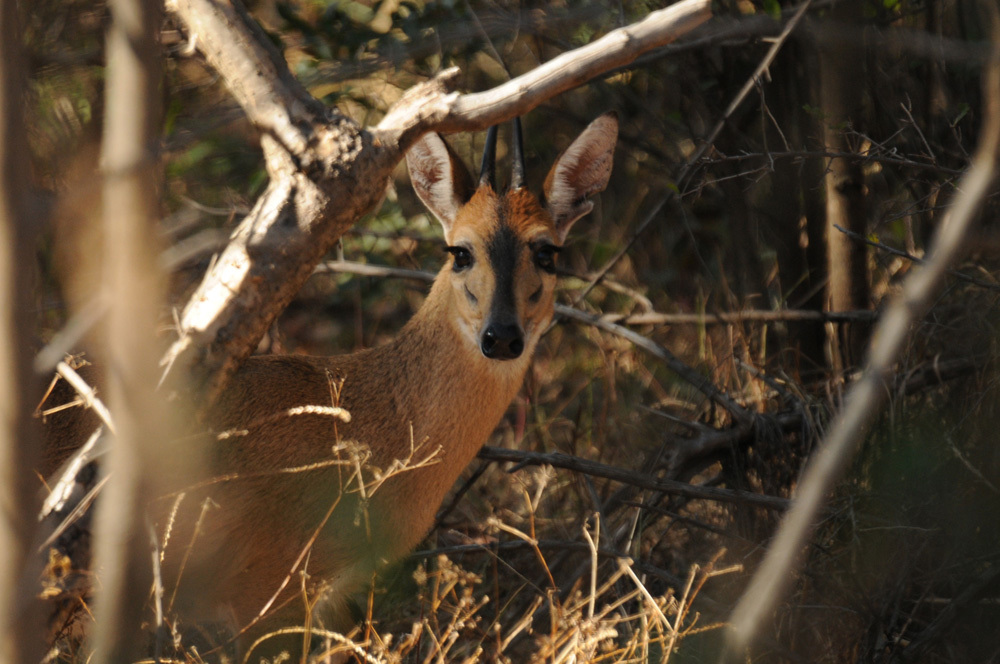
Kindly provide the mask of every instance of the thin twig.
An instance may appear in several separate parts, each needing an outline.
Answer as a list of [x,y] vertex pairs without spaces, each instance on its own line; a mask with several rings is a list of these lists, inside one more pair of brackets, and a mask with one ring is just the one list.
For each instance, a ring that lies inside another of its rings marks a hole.
[[[753,322],[792,322],[805,321],[828,322],[852,322],[873,320],[879,314],[868,310],[830,312],[793,310],[747,310],[734,312],[664,313],[651,311],[635,314],[606,314],[600,317],[606,321],[623,325],[690,325],[735,324]],[[361,276],[409,279],[431,283],[436,276],[433,272],[343,260],[321,262],[314,270],[315,274],[334,273],[353,274]],[[618,284],[610,285],[606,279],[601,282],[611,290],[637,296],[626,287]],[[562,310],[561,305],[557,305],[557,310]]]
[[780,511],[787,509],[790,501],[782,498],[740,490],[694,485],[683,482],[658,478],[581,458],[560,453],[540,453],[485,446],[479,452],[478,457],[493,461],[514,463],[519,467],[527,465],[548,465],[628,484],[641,488],[696,499],[752,505],[766,509]]
[[432,282],[436,275],[432,272],[387,266],[373,265],[354,261],[339,260],[335,261],[328,261],[318,264],[314,270],[314,274],[335,273],[343,273],[363,276],[411,279],[426,282]]
[[[679,191],[683,190],[695,164],[702,158],[711,147],[727,121],[749,94],[758,84],[761,78],[773,61],[791,33],[798,25],[814,0],[807,0],[799,6],[756,69],[733,99],[723,114],[695,152],[687,160],[680,170],[676,179]],[[654,219],[659,218],[660,212],[670,199],[676,194],[671,191],[662,196],[650,212],[637,227],[629,239],[614,256],[606,262],[573,304],[579,303],[630,249]]]
[[[635,314],[606,314],[600,317],[606,321],[623,325],[699,325],[732,324],[755,322],[788,322],[809,321],[838,323],[845,322],[870,321],[877,317],[878,313],[867,310],[828,312],[809,310],[746,310],[734,312],[666,313],[651,311]],[[431,283],[436,275],[432,272],[342,260],[321,262],[314,270],[315,274],[339,273],[373,277],[409,279]],[[611,290],[635,296],[625,286],[608,284],[606,279],[601,282]]]
[[642,335],[620,325],[608,321],[601,317],[587,313],[571,307],[556,304],[555,311],[557,315],[569,319],[579,321],[622,337],[661,360],[672,370],[710,399],[729,412],[736,419],[741,422],[752,421],[753,415],[717,387],[706,377],[681,361],[663,346]]
[[[836,229],[853,240],[879,250],[905,259],[922,266],[926,260],[907,252],[870,239],[864,236],[834,224]],[[1000,292],[1000,284],[988,282],[949,268],[946,273],[962,281],[973,284],[982,288],[996,292]]]
[[[960,175],[962,171],[937,164],[917,161],[898,154],[894,148],[883,151],[874,151],[870,149],[863,152],[845,152],[833,150],[794,150],[788,151],[742,152],[738,154],[728,154],[718,153],[702,159],[700,165],[710,165],[751,160],[766,160],[769,164],[765,167],[769,172],[775,160],[788,159],[799,162],[812,158],[829,159],[839,158],[858,161],[865,163],[873,162],[877,163],[930,171],[950,175]],[[748,174],[760,169],[750,169],[743,174]]]
[[92,409],[98,416],[112,434],[117,433],[110,411],[101,399],[97,397],[96,390],[92,387],[65,361],[60,361],[56,366],[57,373],[68,382],[82,399],[86,407]]
[[608,314],[601,317],[605,321],[628,325],[724,325],[761,322],[807,322],[842,323],[862,321],[867,322],[877,318],[878,313],[870,310],[854,310],[831,312],[808,310],[745,310],[732,312],[671,313],[652,312],[625,315],[621,314]]
[[712,146],[728,120],[754,88],[758,86],[762,78],[791,34],[801,21],[812,4],[812,0],[806,0],[798,8],[785,26],[781,33],[773,42],[765,56],[737,94],[733,99],[699,148],[688,160],[681,175],[678,179],[678,184],[682,189],[685,180],[690,172],[691,165],[699,161]]

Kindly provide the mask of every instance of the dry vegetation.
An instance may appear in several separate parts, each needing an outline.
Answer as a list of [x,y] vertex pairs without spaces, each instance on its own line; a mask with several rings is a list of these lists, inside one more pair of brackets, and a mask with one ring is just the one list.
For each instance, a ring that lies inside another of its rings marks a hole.
[[[808,15],[808,32],[789,43],[704,155],[694,153],[779,34],[779,2],[742,3],[692,40],[556,99],[525,117],[530,183],[590,118],[611,107],[622,116],[622,138],[611,185],[592,216],[578,224],[562,262],[561,303],[606,319],[602,327],[564,315],[545,336],[523,389],[489,444],[514,450],[505,462],[488,448],[459,481],[422,548],[377,581],[358,603],[359,630],[348,639],[303,626],[303,638],[363,662],[705,662],[719,659],[727,619],[769,542],[804,466],[855,377],[860,360],[839,346],[839,323],[822,315],[823,274],[813,216],[823,217],[821,184],[831,155],[816,131],[825,116],[810,81],[815,65],[809,41],[827,16],[821,6]],[[951,274],[929,313],[913,327],[906,349],[885,388],[887,403],[826,508],[792,586],[745,662],[998,662],[1000,608],[1000,495],[997,232],[1000,197],[995,191],[980,219],[971,253]],[[855,329],[881,308],[924,253],[974,147],[982,118],[978,82],[986,49],[976,2],[902,1],[867,5],[862,111],[843,130],[865,175],[866,234],[854,243],[865,256],[870,295]],[[392,3],[259,2],[252,9],[281,43],[293,70],[316,96],[369,124],[406,88],[446,63],[461,65],[464,89],[486,89],[506,77],[497,55],[514,75],[647,11],[645,4],[510,4]],[[36,185],[47,189],[52,221],[41,241],[40,340],[48,344],[88,299],[84,238],[101,108],[100,31],[106,11],[89,3],[38,1],[25,20],[30,66],[30,135]],[[265,179],[255,133],[219,83],[168,21],[162,237],[173,306],[183,302],[233,225],[252,205]],[[391,338],[422,300],[424,277],[389,272],[367,277],[343,262],[318,271],[261,342],[259,352],[339,353]],[[346,234],[333,259],[420,271],[435,270],[443,259],[435,223],[420,209],[402,168],[382,208]],[[74,625],[89,620],[84,599],[69,592],[53,661],[88,661]],[[218,636],[182,634],[178,654],[147,620],[143,637],[179,659],[200,662]],[[79,582],[81,557],[50,559],[51,596]],[[482,138],[460,134],[451,141],[471,164]],[[160,319],[165,331],[175,322],[169,310]]]

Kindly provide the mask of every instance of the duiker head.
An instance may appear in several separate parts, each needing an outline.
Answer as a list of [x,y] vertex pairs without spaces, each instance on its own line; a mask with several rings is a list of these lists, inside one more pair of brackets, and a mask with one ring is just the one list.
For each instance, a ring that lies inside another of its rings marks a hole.
[[604,189],[609,181],[618,129],[617,115],[609,113],[594,120],[555,162],[544,182],[542,202],[525,185],[520,120],[514,120],[511,185],[498,192],[495,174],[496,126],[488,132],[479,179],[476,183],[452,149],[438,134],[427,134],[407,152],[407,162],[415,192],[442,224],[451,260],[437,278],[446,281],[451,294],[451,309],[461,334],[486,358],[499,361],[528,358],[553,314],[556,257],[573,223],[594,207],[587,197]]

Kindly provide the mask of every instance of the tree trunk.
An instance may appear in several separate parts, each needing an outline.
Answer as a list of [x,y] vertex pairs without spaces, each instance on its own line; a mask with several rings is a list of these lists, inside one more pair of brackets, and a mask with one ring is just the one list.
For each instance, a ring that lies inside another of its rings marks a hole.
[[33,518],[37,511],[38,484],[30,469],[37,467],[38,449],[36,423],[31,416],[34,375],[31,364],[34,329],[34,242],[25,165],[30,162],[23,117],[23,70],[17,0],[0,0],[0,662],[37,662],[41,658],[43,642],[40,607],[36,605],[37,580],[31,563]]
[[[864,62],[860,28],[862,4],[859,0],[842,0],[831,11],[830,19],[834,24],[832,34],[822,39],[820,45],[821,106],[823,116],[825,149],[835,157],[830,158],[825,180],[827,259],[828,272],[827,307],[832,311],[870,308],[866,247],[841,231],[837,227],[864,236],[866,232],[866,207],[864,178],[860,161],[849,156],[854,150],[849,130],[857,125],[862,101],[862,88],[859,81]],[[858,362],[867,339],[866,325],[842,325],[832,344],[835,368],[842,369]],[[856,32],[846,30],[852,27],[858,28]]]
[[[816,204],[816,189],[822,177],[820,159],[806,156],[803,160],[781,159],[776,161],[767,200],[762,202],[763,212],[769,219],[769,242],[776,250],[783,305],[791,308],[824,311],[824,286],[827,274],[823,208]],[[772,131],[767,134],[768,146],[774,150],[809,151],[808,138],[814,134],[815,123],[803,109],[804,102],[816,107],[816,90],[813,84],[816,54],[812,45],[800,40],[789,43],[776,59],[772,72],[774,83],[770,106],[781,132]],[[783,340],[782,347],[796,347],[807,368],[825,367],[825,334],[823,324],[815,322],[794,322],[788,324],[787,339]]]

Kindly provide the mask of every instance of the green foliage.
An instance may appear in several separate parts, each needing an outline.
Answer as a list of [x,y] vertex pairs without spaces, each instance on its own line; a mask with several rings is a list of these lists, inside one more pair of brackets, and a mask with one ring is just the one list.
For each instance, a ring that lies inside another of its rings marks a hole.
[[763,0],[764,12],[775,19],[780,19],[782,9],[778,0]]

